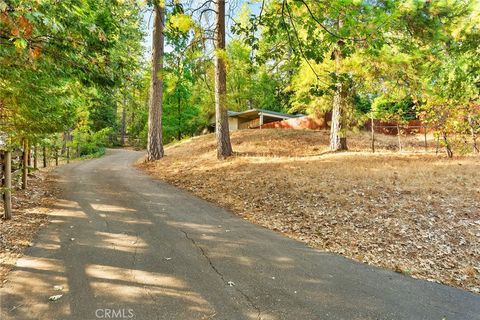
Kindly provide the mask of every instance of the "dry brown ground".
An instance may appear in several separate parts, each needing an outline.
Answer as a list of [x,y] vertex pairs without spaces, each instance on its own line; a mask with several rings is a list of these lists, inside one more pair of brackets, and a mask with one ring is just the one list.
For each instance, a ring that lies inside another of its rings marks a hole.
[[[12,198],[13,206],[13,218],[9,220],[0,219],[0,287],[4,283],[7,274],[21,255],[26,247],[31,245],[33,239],[38,230],[48,223],[47,210],[48,204],[52,201],[56,190],[54,182],[52,178],[49,174],[48,170],[42,170],[34,173],[29,176],[29,185],[27,190],[20,190],[14,191]],[[1,204],[0,215],[3,215],[3,204]]]
[[478,157],[465,157],[449,160],[440,155],[423,153],[423,137],[404,139],[405,149],[418,153],[393,153],[397,143],[396,137],[379,136],[378,147],[385,152],[373,154],[367,152],[370,144],[367,133],[356,134],[348,141],[352,151],[338,154],[327,154],[328,132],[264,129],[234,132],[231,139],[237,155],[223,162],[215,159],[215,145],[213,135],[199,137],[168,147],[165,158],[152,164],[138,164],[155,176],[229,209],[251,221],[305,242],[310,246],[341,254],[359,261],[387,268],[416,277],[440,282],[480,293],[480,162]]

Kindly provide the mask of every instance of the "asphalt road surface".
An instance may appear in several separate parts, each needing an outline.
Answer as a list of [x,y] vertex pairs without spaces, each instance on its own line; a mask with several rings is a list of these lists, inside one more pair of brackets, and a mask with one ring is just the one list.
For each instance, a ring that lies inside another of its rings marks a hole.
[[[308,248],[303,244],[245,221],[224,210],[185,192],[151,178],[131,166],[142,153],[120,150],[110,150],[105,157],[70,164],[57,169],[63,195],[52,211],[52,223],[40,232],[33,245],[17,263],[1,291],[1,319],[84,320],[109,319],[190,319],[289,319],[296,320],[319,319],[362,319],[395,320],[400,319],[469,320],[480,319],[480,295],[426,281],[417,280],[389,271],[361,264],[336,255]],[[54,295],[63,295],[56,301],[48,301]]]

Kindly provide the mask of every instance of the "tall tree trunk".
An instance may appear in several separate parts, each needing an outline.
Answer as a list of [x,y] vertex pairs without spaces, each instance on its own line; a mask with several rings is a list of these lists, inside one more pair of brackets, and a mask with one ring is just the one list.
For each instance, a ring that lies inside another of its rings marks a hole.
[[26,189],[27,187],[27,178],[29,163],[29,150],[28,143],[27,139],[23,139],[23,148],[22,167],[22,183],[21,187],[22,189]]
[[11,219],[12,217],[11,193],[12,182],[11,169],[11,152],[12,151],[8,150],[5,152],[4,161],[4,173],[5,177],[4,184],[4,219]]
[[333,53],[335,61],[337,78],[336,88],[333,100],[332,115],[331,123],[330,142],[330,150],[335,151],[347,150],[347,146],[345,132],[343,117],[345,101],[345,89],[338,76],[339,75],[341,60],[341,52],[338,47]]
[[29,174],[31,173],[32,163],[32,155],[31,146],[29,142],[27,140],[27,148],[26,146],[27,154],[27,173]]
[[152,161],[157,160],[163,157],[164,153],[162,138],[162,122],[163,88],[163,67],[164,45],[164,17],[165,15],[164,0],[158,0],[154,6],[155,15],[152,44],[152,69],[149,102],[148,132],[147,151],[147,160]]
[[181,127],[182,122],[181,105],[181,97],[182,96],[178,95],[177,99],[177,103],[178,121],[178,125],[177,138],[180,142],[182,136],[182,132]]
[[230,140],[230,135],[228,123],[228,114],[226,106],[226,79],[225,56],[225,0],[217,0],[215,3],[216,18],[215,39],[215,47],[216,51],[215,56],[215,95],[216,117],[217,159],[223,159],[232,155],[232,148]]
[[125,145],[126,135],[126,95],[127,94],[123,93],[123,101],[122,110],[121,129],[121,143],[123,147]]
[[47,166],[47,149],[46,145],[43,145],[43,168],[46,168]]
[[38,151],[37,144],[34,144],[34,150],[33,154],[34,152],[33,158],[34,156],[34,169],[38,169]]

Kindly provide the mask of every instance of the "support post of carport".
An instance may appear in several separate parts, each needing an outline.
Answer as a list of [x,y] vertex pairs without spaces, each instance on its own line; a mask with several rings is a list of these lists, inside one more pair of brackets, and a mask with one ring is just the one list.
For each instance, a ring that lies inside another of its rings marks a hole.
[[263,114],[264,113],[260,112],[260,129],[261,129],[264,123],[264,119]]

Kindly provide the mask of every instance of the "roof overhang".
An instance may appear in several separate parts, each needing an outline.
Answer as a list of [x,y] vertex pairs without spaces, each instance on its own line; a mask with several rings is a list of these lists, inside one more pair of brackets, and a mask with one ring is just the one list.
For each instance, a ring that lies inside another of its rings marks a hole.
[[250,109],[245,111],[241,112],[228,111],[228,113],[229,117],[233,117],[245,119],[255,119],[261,116],[272,118],[279,119],[283,120],[293,118],[301,117],[304,115],[294,115],[277,112],[267,110],[257,109]]

